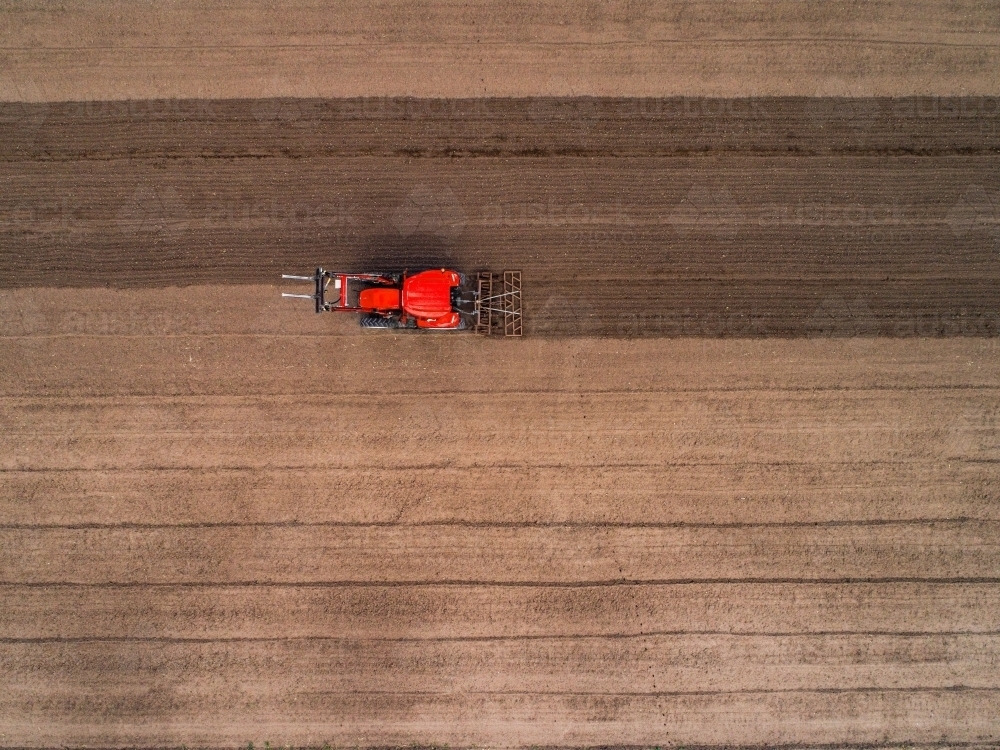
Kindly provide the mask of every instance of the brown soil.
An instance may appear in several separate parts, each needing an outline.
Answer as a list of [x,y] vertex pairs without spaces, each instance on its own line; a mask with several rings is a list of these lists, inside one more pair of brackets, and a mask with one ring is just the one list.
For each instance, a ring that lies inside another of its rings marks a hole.
[[[240,0],[209,10],[199,1],[143,6],[115,1],[7,7],[0,28],[0,661],[0,747],[428,746],[995,746],[1000,742],[1000,429],[1000,126],[997,13],[989,4],[920,2],[511,4],[283,3],[280,11]],[[277,275],[322,265],[363,269],[439,265],[523,269],[528,337],[518,341],[371,333],[278,296]]]
[[109,290],[35,288],[2,292],[0,435],[0,653],[8,683],[0,698],[0,734],[9,746],[312,744],[670,744],[989,743],[999,740],[1000,519],[995,498],[1000,371],[995,339],[500,339],[364,334],[353,321],[312,314],[265,286]]
[[518,268],[524,272],[527,331],[533,335],[690,336],[993,336],[1000,332],[1000,108],[995,100],[867,100],[657,101],[576,99],[473,102],[350,102],[152,102],[45,105],[8,124],[0,145],[5,189],[0,198],[0,285],[143,286],[198,283],[273,283],[282,272],[304,272],[316,266],[361,270],[447,265],[464,270]]
[[551,95],[688,96],[802,95],[806,96],[997,95],[1000,25],[993,5],[972,0],[942,3],[931,0],[874,0],[865,3],[734,0],[725,3],[524,1],[481,4],[436,0],[403,5],[383,0],[322,4],[301,0],[287,0],[279,6],[247,0],[208,5],[198,0],[180,0],[165,7],[118,0],[73,0],[55,5],[25,3],[6,8],[0,36],[5,74],[0,79],[0,98],[55,101],[109,99],[393,96],[476,97]]

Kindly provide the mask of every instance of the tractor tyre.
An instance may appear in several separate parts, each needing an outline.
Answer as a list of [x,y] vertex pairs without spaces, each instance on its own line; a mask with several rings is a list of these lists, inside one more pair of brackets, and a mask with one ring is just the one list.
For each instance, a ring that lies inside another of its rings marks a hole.
[[380,316],[365,316],[360,318],[360,324],[362,328],[373,329],[395,329],[399,328],[399,321],[393,318],[388,318]]

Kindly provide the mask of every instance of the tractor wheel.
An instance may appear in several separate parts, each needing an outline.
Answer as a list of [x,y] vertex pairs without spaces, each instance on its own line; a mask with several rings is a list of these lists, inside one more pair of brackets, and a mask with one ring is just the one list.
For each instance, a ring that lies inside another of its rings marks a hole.
[[360,318],[360,324],[362,328],[373,329],[395,329],[399,327],[399,323],[397,319],[378,316],[365,316]]

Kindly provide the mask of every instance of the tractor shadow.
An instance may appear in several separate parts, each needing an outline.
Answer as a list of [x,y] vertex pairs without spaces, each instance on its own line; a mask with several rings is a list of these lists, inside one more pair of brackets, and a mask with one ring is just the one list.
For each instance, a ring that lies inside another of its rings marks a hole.
[[469,267],[471,253],[465,248],[437,234],[427,233],[417,233],[404,237],[397,234],[386,233],[375,235],[364,240],[354,247],[339,254],[334,265],[340,270],[351,272],[382,272],[393,273],[405,271],[413,272],[435,268],[450,268],[466,273],[478,270],[478,266]]

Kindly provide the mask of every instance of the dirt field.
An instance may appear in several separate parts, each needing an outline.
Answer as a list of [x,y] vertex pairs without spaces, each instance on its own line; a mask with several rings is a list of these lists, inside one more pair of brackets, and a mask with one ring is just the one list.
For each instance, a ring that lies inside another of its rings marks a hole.
[[897,0],[798,2],[786,0],[732,0],[728,2],[584,2],[568,0],[471,4],[456,0],[428,0],[407,4],[383,0],[328,4],[289,0],[278,6],[258,0],[238,0],[210,4],[197,0],[174,0],[166,6],[138,4],[124,0],[70,0],[58,4],[8,3],[0,27],[0,99],[40,101],[255,98],[273,96],[340,98],[354,96],[474,97],[533,96],[807,96],[996,95],[1000,50],[1000,21],[992,3],[972,1]]
[[523,269],[530,334],[615,336],[997,335],[1000,326],[1000,98],[901,100],[514,100],[421,102],[403,100],[103,103],[24,106],[1,130],[0,285],[133,286],[202,283],[272,283],[283,272],[305,272],[317,265],[360,270],[434,265]]
[[3,609],[0,652],[8,685],[0,696],[0,734],[9,746],[311,744],[717,744],[996,742],[1000,710],[1000,521],[996,500],[1000,366],[996,338],[783,340],[528,338],[520,341],[363,335],[353,326],[279,300],[274,286],[123,290],[37,288],[2,292],[4,357],[0,366]]
[[[102,2],[14,3],[0,10],[0,586],[0,747],[412,746],[993,747],[1000,745],[1000,594],[1000,17],[990,2],[503,3],[309,3]],[[520,341],[362,331],[353,319],[312,315],[307,302],[280,300],[277,275],[320,265],[354,270],[439,265],[524,270],[527,337]]]

